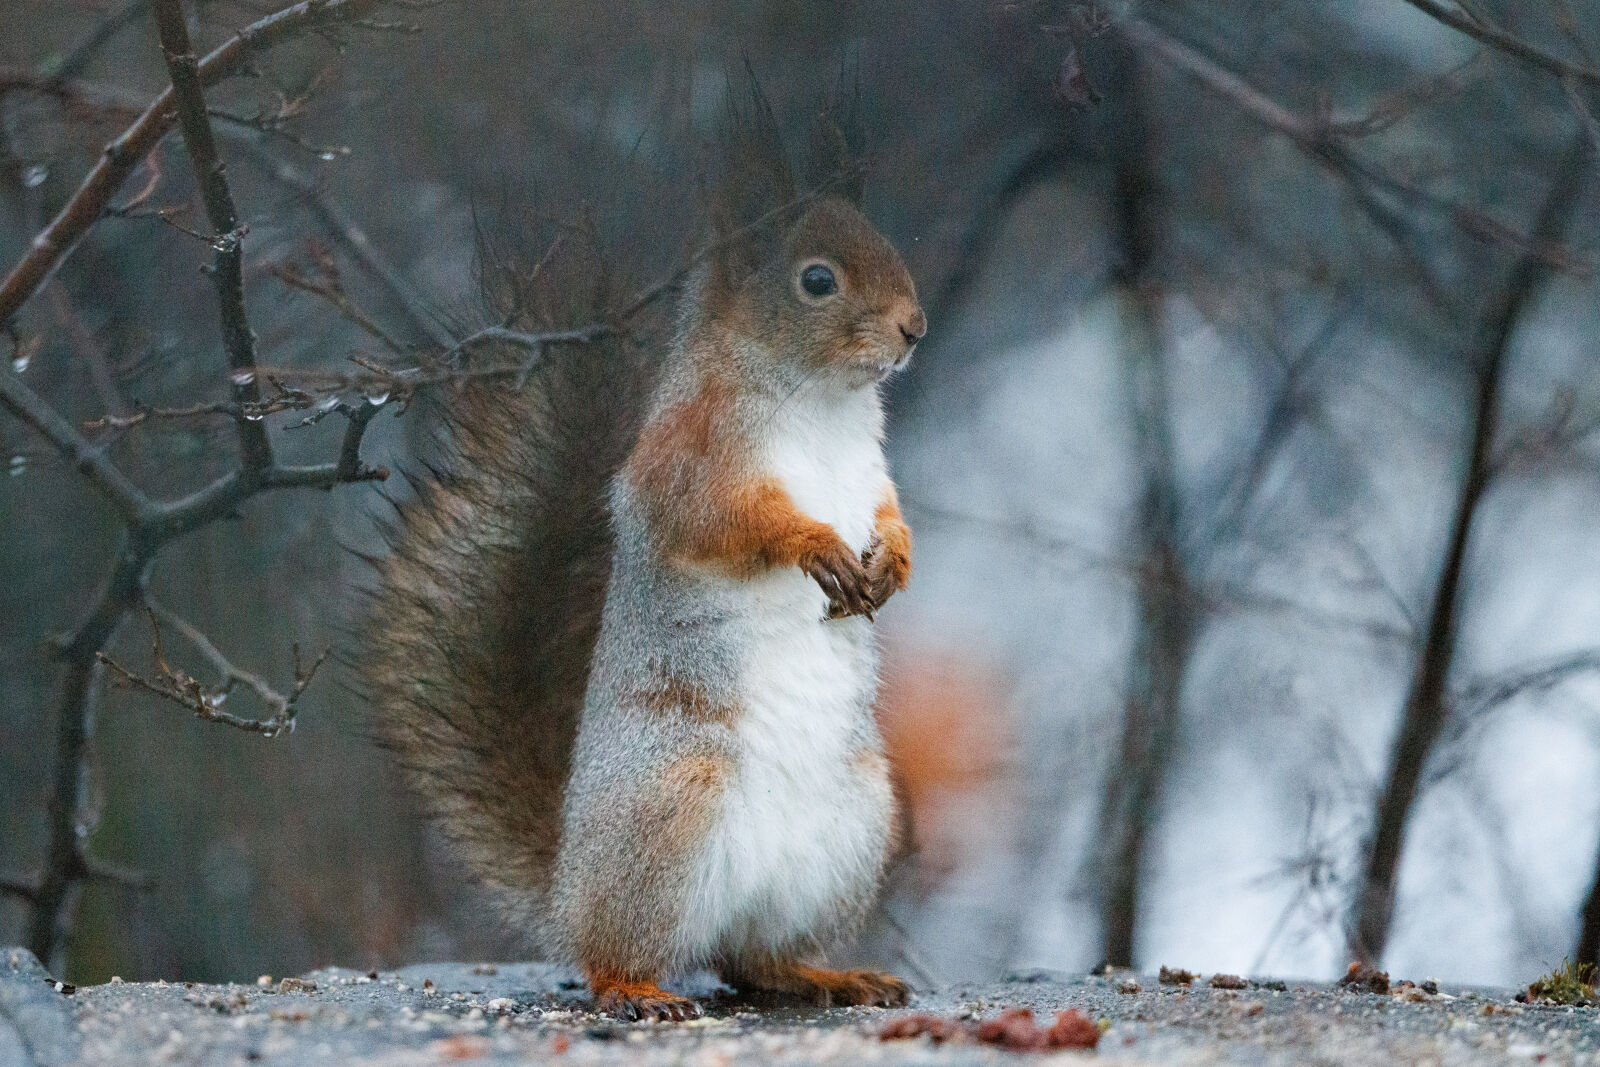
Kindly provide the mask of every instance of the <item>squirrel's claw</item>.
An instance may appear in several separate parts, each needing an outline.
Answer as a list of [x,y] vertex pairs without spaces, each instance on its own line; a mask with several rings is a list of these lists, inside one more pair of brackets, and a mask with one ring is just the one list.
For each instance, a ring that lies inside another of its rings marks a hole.
[[905,577],[910,567],[904,558],[884,549],[882,540],[876,539],[863,556],[863,563],[867,581],[866,594],[874,611],[882,608],[889,598],[905,586]]
[[605,990],[598,998],[598,1008],[603,1014],[628,1021],[650,1020],[666,1022],[684,1021],[701,1016],[701,1008],[695,1001],[669,993],[656,987],[637,987],[621,986]]
[[829,597],[829,618],[835,617],[836,604],[845,616],[856,614],[870,616],[875,607],[871,602],[868,590],[868,576],[861,559],[840,539],[802,563],[803,569]]

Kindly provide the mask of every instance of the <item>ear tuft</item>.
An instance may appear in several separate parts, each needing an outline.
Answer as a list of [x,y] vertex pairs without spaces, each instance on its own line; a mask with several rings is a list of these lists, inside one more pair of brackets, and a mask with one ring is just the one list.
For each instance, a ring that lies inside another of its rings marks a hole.
[[797,200],[795,186],[781,134],[771,106],[747,57],[742,86],[729,79],[716,153],[718,166],[711,199],[711,219],[716,239],[722,246],[715,258],[731,279],[759,265],[760,258],[778,242],[790,220],[783,209]]
[[824,104],[812,124],[803,175],[807,190],[824,190],[860,206],[863,194],[864,165],[862,161],[865,138],[862,131],[859,68],[842,68],[835,90]]

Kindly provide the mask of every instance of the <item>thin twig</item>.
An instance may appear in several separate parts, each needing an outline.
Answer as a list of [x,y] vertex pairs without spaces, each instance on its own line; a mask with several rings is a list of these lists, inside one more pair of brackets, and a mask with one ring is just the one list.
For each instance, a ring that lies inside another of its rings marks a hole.
[[277,157],[261,145],[259,133],[223,127],[226,135],[235,138],[248,159],[276,183],[292,191],[319,220],[326,229],[394,299],[394,303],[414,330],[439,350],[448,349],[455,342],[441,325],[418,310],[424,305],[423,297],[400,272],[372,243],[362,228],[328,200],[309,177],[288,162]]
[[[234,665],[200,630],[146,595],[145,602],[153,633],[152,653],[157,675],[152,679],[134,672],[102,652],[96,658],[131,685],[178,704],[195,713],[198,718],[270,737],[294,728],[296,704],[331,650],[325,650],[308,668],[302,665],[298,644],[294,646],[294,684],[287,694],[278,691],[260,676]],[[211,663],[221,676],[217,685],[209,687],[180,668],[173,667],[167,662],[161,636],[160,620],[178,630]],[[250,719],[220,710],[223,703],[238,685],[249,687],[272,713],[267,719]]]
[[30,902],[37,901],[38,891],[35,887],[19,881],[9,880],[0,880],[0,895],[11,895]]
[[1565,655],[1472,682],[1457,695],[1454,701],[1454,713],[1464,719],[1475,718],[1513,699],[1533,693],[1545,692],[1580,674],[1600,672],[1600,649],[1589,649]]
[[7,366],[0,366],[0,404],[51,443],[72,466],[91,480],[126,520],[137,523],[147,520],[158,509],[152,500],[127,478],[102,449],[89,442]]
[[96,53],[108,44],[121,30],[136,21],[144,12],[150,0],[125,0],[122,7],[103,18],[89,33],[63,56],[51,73],[52,79],[58,81],[77,77],[89,65]]
[[340,314],[379,342],[396,355],[403,356],[407,354],[405,346],[356,305],[340,283],[330,264],[324,266],[325,280],[318,280],[303,273],[288,261],[269,267],[271,274],[287,286],[317,296],[337,310]]
[[[180,0],[152,0],[152,7],[173,90],[180,129],[212,231],[213,262],[211,276],[216,288],[224,343],[231,374],[235,402],[242,406],[260,401],[259,385],[253,373],[256,365],[255,336],[246,317],[243,289],[243,237],[248,228],[242,226],[217,148],[201,84],[198,59],[192,50]],[[250,470],[263,470],[273,462],[271,446],[263,422],[241,416],[235,420],[244,466]]]

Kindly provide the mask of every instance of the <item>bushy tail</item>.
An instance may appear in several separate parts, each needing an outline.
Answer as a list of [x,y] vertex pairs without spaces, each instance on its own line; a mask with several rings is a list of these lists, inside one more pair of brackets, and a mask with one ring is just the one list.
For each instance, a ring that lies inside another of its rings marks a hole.
[[548,350],[524,391],[474,386],[451,400],[446,417],[446,460],[387,528],[392,553],[382,564],[361,662],[371,693],[379,738],[396,756],[441,828],[460,847],[472,871],[504,901],[513,920],[524,926],[536,916],[559,841],[561,803],[610,569],[611,538],[606,507],[607,484],[630,450],[652,386],[653,368],[640,348],[621,342]]

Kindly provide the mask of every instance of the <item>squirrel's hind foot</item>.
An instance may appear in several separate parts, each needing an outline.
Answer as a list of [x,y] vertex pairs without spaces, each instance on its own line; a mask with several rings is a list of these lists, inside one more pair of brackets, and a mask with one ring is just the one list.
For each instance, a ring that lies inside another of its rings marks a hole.
[[781,962],[738,977],[733,983],[736,987],[758,989],[791,994],[805,998],[823,1006],[861,1006],[900,1007],[908,1002],[911,990],[903,980],[887,973],[868,970],[832,970],[791,962]]
[[616,981],[592,983],[597,1009],[603,1014],[626,1021],[653,1020],[665,1022],[685,1021],[701,1016],[701,1008],[695,1001],[662,990],[654,982],[633,982]]

